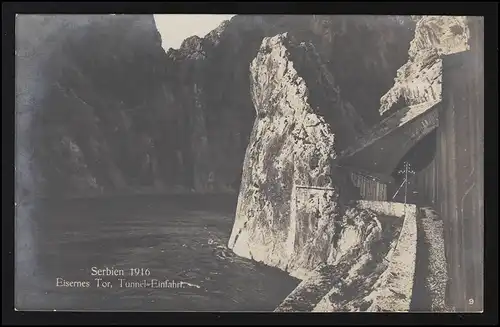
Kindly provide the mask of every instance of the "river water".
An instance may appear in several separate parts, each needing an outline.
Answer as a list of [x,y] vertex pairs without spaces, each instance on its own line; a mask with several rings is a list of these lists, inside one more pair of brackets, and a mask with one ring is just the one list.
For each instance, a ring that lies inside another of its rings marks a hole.
[[[236,198],[229,196],[135,196],[116,198],[37,202],[29,217],[30,225],[24,224],[21,233],[18,226],[16,244],[30,244],[18,255],[16,275],[16,308],[20,310],[62,310],[193,311],[273,311],[300,281],[289,276],[283,272],[236,256],[226,247],[230,234],[234,217]],[[112,268],[123,271],[126,276],[92,276],[92,267],[99,269]],[[144,287],[124,287],[124,280],[151,283],[152,279],[169,282],[160,289],[157,283]],[[58,277],[60,285],[64,281],[88,282],[90,287],[57,287]],[[96,277],[108,282],[111,287],[98,287]],[[131,269],[137,269],[139,276],[131,276]]]

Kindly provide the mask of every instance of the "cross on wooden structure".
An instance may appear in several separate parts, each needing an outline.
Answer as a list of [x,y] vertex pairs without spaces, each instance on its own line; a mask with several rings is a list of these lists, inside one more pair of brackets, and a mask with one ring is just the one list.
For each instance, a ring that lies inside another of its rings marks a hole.
[[405,186],[404,203],[406,208],[407,200],[407,193],[408,179],[409,175],[414,175],[415,173],[408,162],[404,162],[404,164],[403,169],[399,170],[397,173],[401,175],[404,174],[404,179],[402,183],[394,195],[392,199],[394,199],[397,195],[401,189],[403,185]]

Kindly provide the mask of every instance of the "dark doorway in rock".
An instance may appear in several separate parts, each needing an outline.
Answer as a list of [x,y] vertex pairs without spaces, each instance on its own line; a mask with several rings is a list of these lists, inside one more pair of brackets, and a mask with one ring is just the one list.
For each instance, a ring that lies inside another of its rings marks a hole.
[[410,203],[416,203],[419,197],[417,191],[414,187],[415,183],[412,182],[417,174],[423,170],[431,164],[436,156],[437,134],[437,128],[427,135],[410,149],[400,161],[398,165],[391,175],[395,181],[395,189],[391,191],[390,196],[394,197],[394,201],[402,202],[404,201],[405,187],[404,183],[406,166],[404,165],[408,164],[408,168],[410,171],[408,175],[407,202]]

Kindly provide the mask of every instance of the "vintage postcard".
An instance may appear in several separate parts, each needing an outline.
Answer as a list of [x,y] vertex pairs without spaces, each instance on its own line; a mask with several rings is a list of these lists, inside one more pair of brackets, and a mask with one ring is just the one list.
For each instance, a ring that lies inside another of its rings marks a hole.
[[97,311],[336,312],[483,312],[484,64],[483,17],[456,16],[298,15],[124,15],[21,15],[16,15],[15,272],[15,308],[19,311]]

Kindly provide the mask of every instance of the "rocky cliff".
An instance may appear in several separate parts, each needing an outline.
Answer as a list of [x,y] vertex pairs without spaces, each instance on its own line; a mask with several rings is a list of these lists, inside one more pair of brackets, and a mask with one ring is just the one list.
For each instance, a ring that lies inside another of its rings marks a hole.
[[[311,55],[311,45],[300,43],[287,33],[264,39],[257,55],[250,67],[252,97],[257,115],[244,161],[242,182],[235,219],[229,246],[235,253],[287,271],[293,276],[303,278],[322,263],[333,264],[352,251],[359,253],[360,246],[369,248],[373,240],[381,238],[381,227],[374,213],[367,210],[346,207],[348,200],[354,198],[356,191],[350,181],[348,174],[336,165],[337,152],[341,150],[344,137],[354,137],[358,136],[357,124],[338,124],[346,117],[356,117],[353,108],[345,105],[341,99],[342,89],[334,84],[320,92],[310,90],[309,86],[321,78],[321,74],[303,74],[298,73],[321,71],[322,64],[316,56]],[[329,80],[334,83],[332,75]]]
[[410,45],[408,62],[403,65],[398,71],[393,86],[380,100],[380,114],[386,114],[394,112],[402,107],[441,99],[442,67],[442,56],[460,52],[468,50],[469,30],[466,17],[456,16],[422,16],[415,18],[417,22],[414,37]]
[[[229,244],[235,253],[287,271],[293,276],[303,278],[314,274],[314,269],[323,264],[349,269],[360,257],[370,252],[381,238],[382,228],[377,216],[372,211],[349,206],[349,200],[359,196],[349,180],[348,175],[336,162],[337,156],[351,142],[366,132],[367,119],[357,107],[352,105],[350,95],[335,72],[328,68],[315,43],[302,41],[300,33],[286,33],[265,38],[250,67],[251,94],[256,112],[256,118],[246,154],[236,216]],[[409,61],[398,73],[395,86],[382,99],[382,113],[397,109],[401,100],[413,104],[433,100],[418,91],[423,84],[426,92],[437,91],[441,72],[439,56],[455,51],[465,51],[463,36],[448,32],[457,30],[447,19],[423,17],[418,22],[418,29],[409,51]]]
[[165,53],[161,50],[160,39],[151,16],[85,16],[21,16],[17,17],[17,91],[31,98],[29,102],[17,101],[17,113],[24,112],[25,117],[30,117],[30,129],[20,137],[30,140],[30,152],[37,189],[27,189],[45,195],[84,194],[94,190],[100,192],[114,191],[141,184],[151,185],[153,181],[161,180],[159,167],[169,166],[167,162],[158,163],[159,157],[154,150],[155,142],[162,138],[160,127],[174,112],[163,110],[169,99],[163,87],[169,80],[164,64]]
[[[17,22],[17,71],[18,171],[31,176],[18,183],[23,193],[34,192],[44,195],[82,195],[145,191],[160,192],[236,192],[239,187],[242,164],[255,115],[250,92],[249,65],[256,55],[263,38],[285,32],[293,32],[299,42],[310,43],[311,54],[320,58],[323,63],[314,74],[321,71],[322,78],[310,83],[310,92],[325,92],[322,88],[329,88],[328,73],[335,77],[334,83],[342,90],[342,104],[351,116],[336,123],[348,129],[358,131],[378,120],[378,105],[380,97],[390,86],[396,71],[408,58],[408,48],[415,24],[411,19],[398,17],[352,16],[250,16],[238,15],[202,38],[194,37],[187,39],[178,50],[171,49],[165,54],[152,16],[135,15],[51,16],[20,16]],[[342,145],[341,139],[350,137],[347,131],[338,135],[337,147]]]

